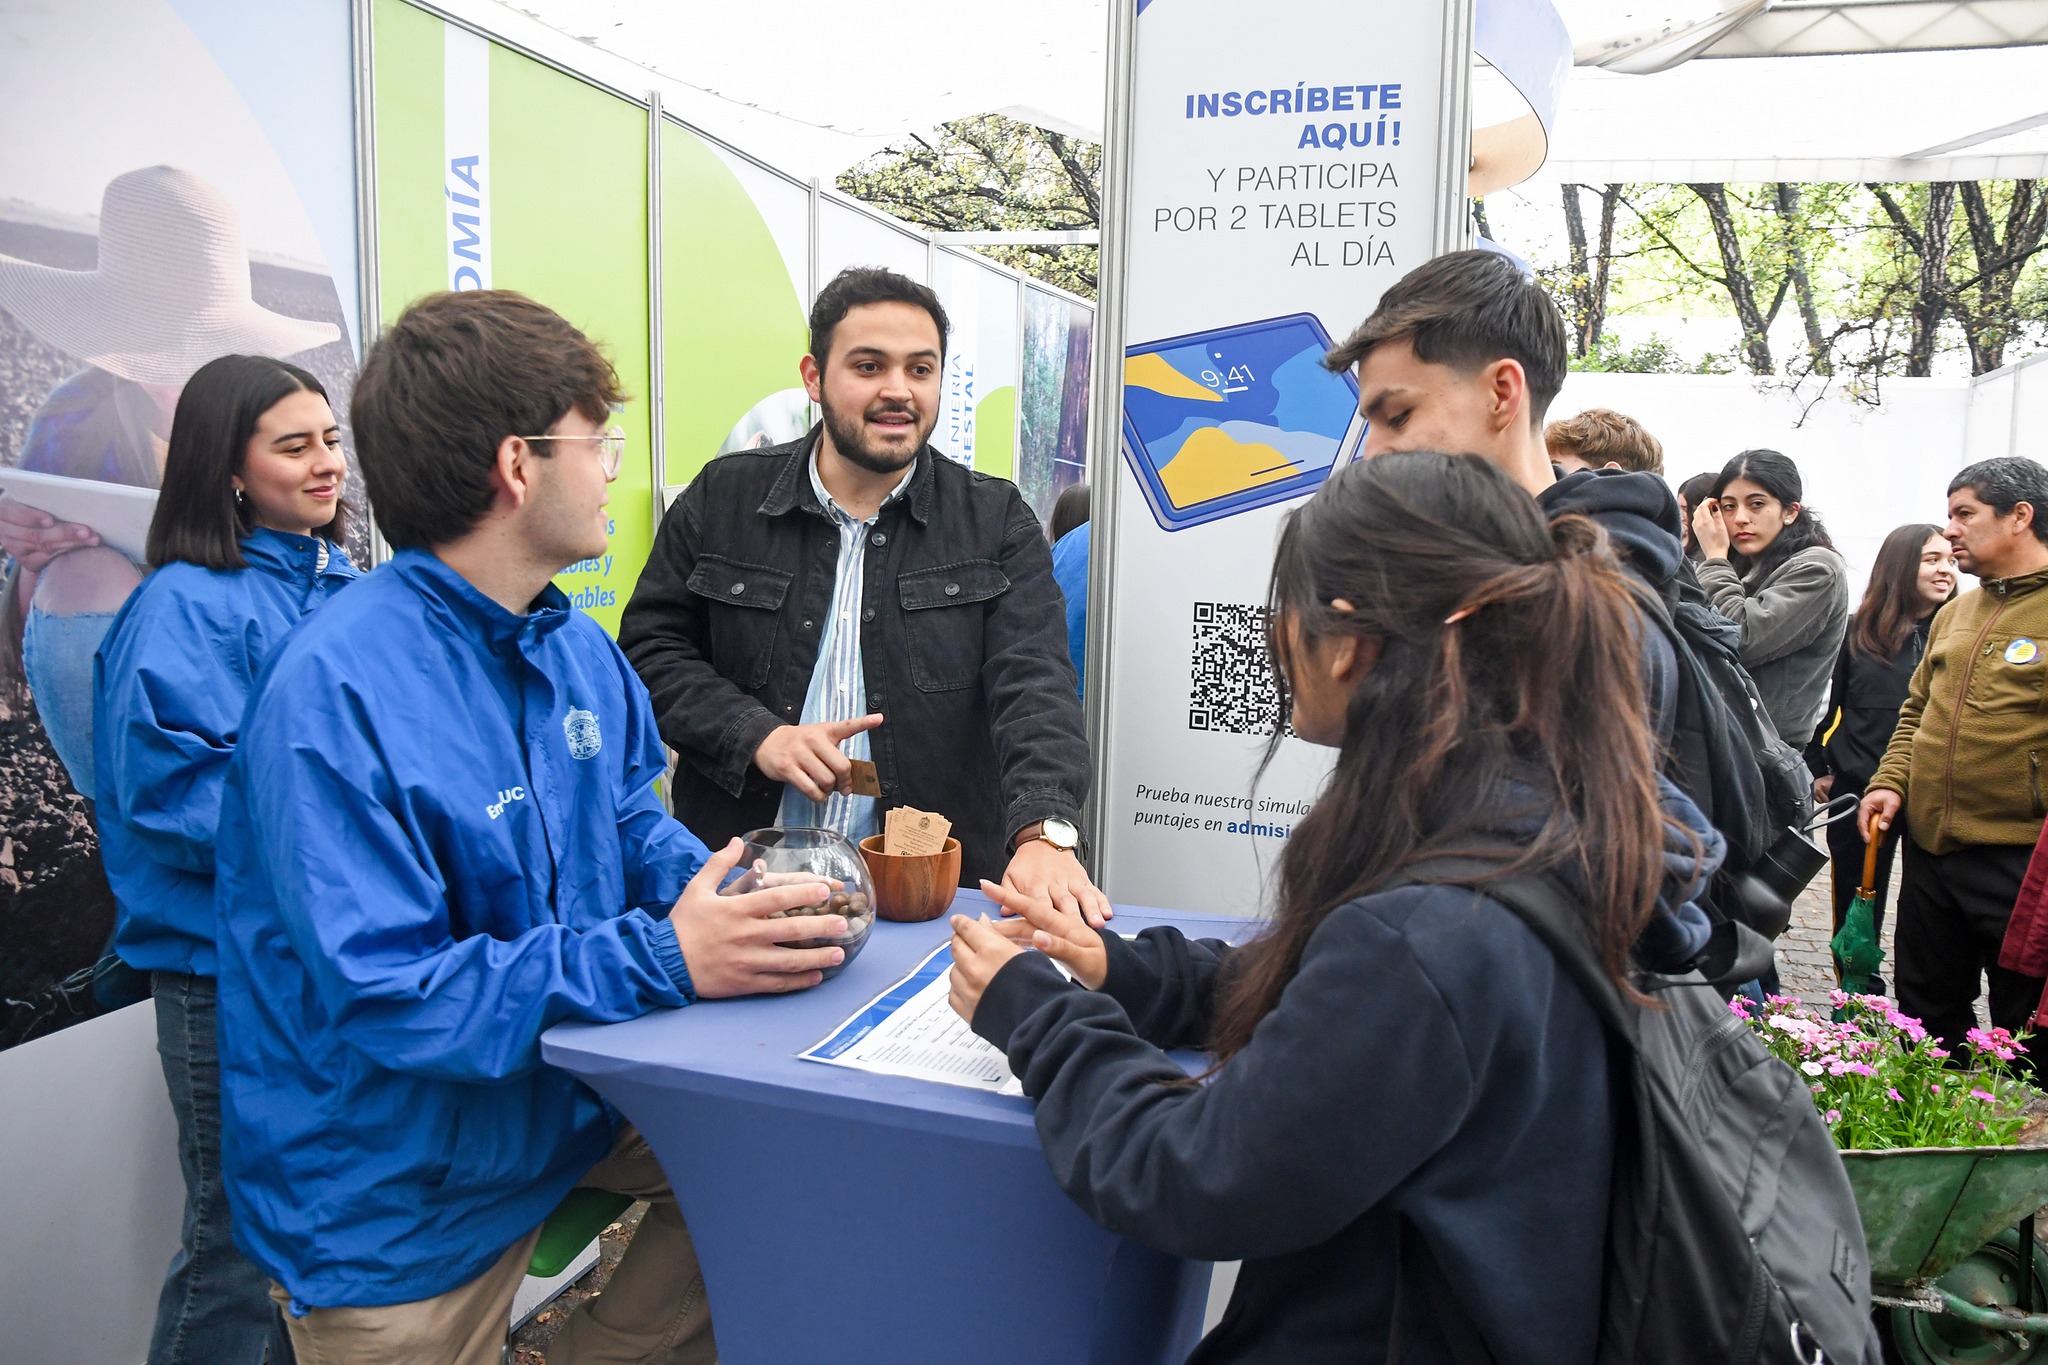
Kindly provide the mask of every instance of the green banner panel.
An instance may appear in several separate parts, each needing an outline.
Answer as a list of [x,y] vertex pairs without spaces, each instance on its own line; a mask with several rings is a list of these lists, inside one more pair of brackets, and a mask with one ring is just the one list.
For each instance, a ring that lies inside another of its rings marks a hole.
[[571,567],[558,581],[577,604],[612,632],[650,548],[654,513],[649,417],[647,115],[644,109],[395,0],[377,0],[376,20],[379,255],[382,301],[387,322],[410,300],[435,290],[485,287],[517,290],[559,311],[601,345],[617,368],[630,399],[616,419],[629,436],[624,468],[610,491],[611,545],[607,555]]
[[662,134],[663,310],[667,483],[683,485],[714,455],[735,447],[790,439],[806,430],[811,419],[801,391],[798,365],[808,346],[801,290],[770,227],[767,213],[788,213],[799,204],[758,205],[725,159],[695,133],[671,122]]

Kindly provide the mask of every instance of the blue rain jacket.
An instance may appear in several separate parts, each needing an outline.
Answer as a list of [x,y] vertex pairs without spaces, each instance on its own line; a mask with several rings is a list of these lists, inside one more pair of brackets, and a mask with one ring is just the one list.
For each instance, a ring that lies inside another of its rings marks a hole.
[[118,905],[114,949],[136,970],[215,975],[214,846],[223,782],[239,733],[243,710],[265,665],[299,621],[361,575],[342,551],[323,540],[259,529],[240,541],[247,568],[221,571],[176,561],[154,572],[129,596],[94,657],[95,812],[105,868]]
[[592,1090],[539,1060],[539,1035],[559,1021],[617,1022],[693,998],[668,911],[707,856],[702,843],[664,812],[655,785],[665,764],[647,692],[611,639],[552,586],[525,617],[503,610],[427,552],[403,551],[314,618],[282,649],[251,707],[228,779],[218,842],[219,1014],[225,1177],[237,1245],[291,1293],[295,1308],[388,1305],[434,1296],[472,1280],[543,1219],[611,1145],[615,1120]]

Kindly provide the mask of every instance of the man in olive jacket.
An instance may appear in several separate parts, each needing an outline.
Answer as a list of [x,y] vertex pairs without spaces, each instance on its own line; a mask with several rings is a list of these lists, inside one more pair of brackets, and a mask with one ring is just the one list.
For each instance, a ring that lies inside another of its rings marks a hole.
[[1960,566],[1982,582],[1938,611],[1898,724],[1858,811],[1859,830],[1868,841],[1877,822],[1889,825],[1904,807],[1907,828],[1895,950],[1898,1003],[1952,1049],[1962,1047],[1973,1024],[1979,972],[1989,972],[1991,1023],[2017,1032],[2027,1024],[2045,981],[1998,966],[1999,952],[2029,860],[2048,811],[2048,705],[2048,470],[2025,458],[2003,457],[1972,464],[1950,483],[1948,537]]
[[936,294],[888,270],[851,269],[822,289],[811,313],[811,349],[799,369],[822,422],[800,441],[713,459],[669,509],[622,622],[618,641],[651,693],[662,736],[679,757],[672,788],[676,816],[712,841],[770,824],[829,827],[854,840],[881,832],[886,809],[906,805],[947,817],[961,845],[963,880],[988,878],[1101,923],[1109,906],[1077,859],[1078,821],[1091,769],[1059,592],[1042,528],[1012,483],[963,468],[927,443],[938,413],[948,323]]

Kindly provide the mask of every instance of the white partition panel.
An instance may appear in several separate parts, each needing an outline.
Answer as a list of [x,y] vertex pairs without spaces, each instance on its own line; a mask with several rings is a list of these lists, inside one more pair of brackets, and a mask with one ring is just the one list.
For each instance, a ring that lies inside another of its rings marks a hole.
[[0,1361],[34,1365],[137,1365],[146,1357],[162,1277],[178,1243],[185,1191],[177,1160],[175,1124],[156,1050],[154,1005],[144,1002],[0,1054],[0,1149],[17,1178],[0,1182]]
[[1880,408],[1831,399],[1802,412],[1802,403],[1780,392],[1762,390],[1747,376],[1645,375],[1584,372],[1570,375],[1549,416],[1558,419],[1592,407],[1613,408],[1642,421],[1664,444],[1667,477],[1674,486],[1696,473],[1716,471],[1742,449],[1762,447],[1780,450],[1799,464],[1808,499],[1849,563],[1852,599],[1860,599],[1876,550],[1890,529],[1911,522],[1944,523],[1947,482],[1965,463],[2007,451],[1978,447],[1964,438],[1985,389],[1965,379],[1885,380]]
[[922,282],[928,282],[930,253],[925,239],[908,229],[896,227],[832,197],[823,196],[818,208],[818,277],[813,283],[813,294],[840,271],[851,266],[882,266]]

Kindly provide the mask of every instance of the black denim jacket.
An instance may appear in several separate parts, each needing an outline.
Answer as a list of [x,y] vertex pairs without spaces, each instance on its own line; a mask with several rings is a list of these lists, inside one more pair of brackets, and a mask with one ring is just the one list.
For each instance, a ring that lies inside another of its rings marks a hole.
[[[869,536],[861,630],[868,708],[887,717],[869,736],[885,809],[904,804],[947,816],[962,845],[962,882],[1002,877],[1010,837],[1030,822],[1055,816],[1077,822],[1089,779],[1089,758],[1065,632],[1063,602],[1041,527],[1012,483],[961,467],[925,446],[907,494],[883,508]],[[714,849],[735,834],[774,823],[783,788],[753,767],[753,754],[773,728],[799,722],[831,603],[840,533],[816,498],[808,473],[817,428],[799,442],[722,456],[709,464],[670,507],[622,620],[618,641],[650,691],[664,741],[679,755],[672,796],[675,816]]]

